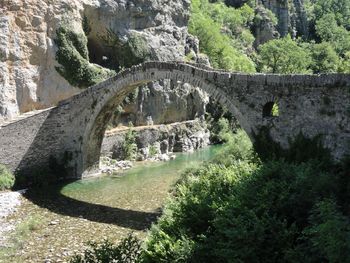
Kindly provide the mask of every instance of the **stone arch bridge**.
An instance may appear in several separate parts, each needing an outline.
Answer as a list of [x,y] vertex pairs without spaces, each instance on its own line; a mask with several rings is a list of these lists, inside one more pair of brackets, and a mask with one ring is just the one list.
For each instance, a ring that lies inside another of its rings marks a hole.
[[[35,169],[49,167],[52,163],[62,166],[69,177],[78,178],[93,173],[98,166],[101,144],[106,127],[114,108],[137,86],[153,81],[163,79],[184,82],[200,87],[228,108],[238,120],[245,131],[252,137],[253,132],[257,132],[262,127],[268,127],[273,141],[280,143],[284,148],[288,147],[288,139],[292,138],[301,132],[307,137],[311,137],[321,134],[325,145],[331,150],[334,157],[338,159],[349,152],[350,134],[350,75],[340,74],[312,75],[287,75],[231,73],[184,62],[148,62],[125,70],[115,76],[80,93],[62,102],[57,106],[0,126],[0,162],[16,172],[24,172],[29,173]],[[274,102],[278,104],[279,110],[279,117],[269,115]]]

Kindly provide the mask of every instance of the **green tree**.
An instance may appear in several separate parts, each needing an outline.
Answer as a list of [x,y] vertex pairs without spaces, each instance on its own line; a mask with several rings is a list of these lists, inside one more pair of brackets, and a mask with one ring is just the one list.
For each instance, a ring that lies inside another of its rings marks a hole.
[[306,5],[309,15],[310,19],[314,22],[320,19],[326,15],[333,14],[335,17],[336,23],[343,26],[349,30],[350,28],[350,1],[346,0],[307,0]]
[[133,160],[136,158],[137,150],[139,148],[137,148],[135,132],[134,132],[130,127],[128,131],[125,135],[124,140],[122,146],[122,159],[127,160]]
[[326,41],[332,44],[334,48],[339,55],[343,55],[350,50],[350,32],[345,29],[344,27],[337,24],[336,17],[334,14],[330,13],[330,14],[325,15],[316,22],[316,32],[322,41]]
[[[199,38],[200,42],[200,51],[207,54],[213,67],[218,68],[226,69],[234,71],[255,72],[255,65],[245,54],[238,49],[239,45],[236,45],[234,39],[230,36],[232,31],[238,24],[247,22],[250,19],[246,17],[237,18],[229,15],[231,13],[221,10],[220,5],[223,9],[224,6],[219,4],[211,4],[206,0],[192,0],[192,12],[189,24],[189,32]],[[223,33],[224,29],[224,25],[231,28],[230,29],[228,34]],[[208,11],[212,9],[212,13]],[[243,12],[249,13],[247,10]]]
[[311,69],[312,69],[314,73],[332,73],[337,72],[340,61],[338,56],[331,44],[327,42],[321,42],[323,43],[311,45],[311,50],[312,60]]
[[293,41],[289,35],[284,38],[269,41],[261,46],[259,50],[260,60],[260,65],[261,71],[265,72],[278,73],[308,73],[311,62],[311,57],[309,52],[298,45],[297,42]]

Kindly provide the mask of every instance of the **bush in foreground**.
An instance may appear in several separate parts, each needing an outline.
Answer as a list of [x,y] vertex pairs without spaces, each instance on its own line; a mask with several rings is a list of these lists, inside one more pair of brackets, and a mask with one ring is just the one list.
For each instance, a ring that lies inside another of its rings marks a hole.
[[13,187],[15,180],[14,176],[4,165],[0,165],[0,191],[3,190],[10,189]]
[[[283,160],[267,161],[261,164],[249,154],[250,148],[243,144],[245,139],[234,140],[235,145],[223,150],[230,161],[224,161],[187,172],[176,187],[174,195],[167,203],[163,214],[156,225],[152,226],[143,254],[143,262],[311,262],[350,262],[350,224],[348,214],[348,200],[345,189],[349,189],[349,179],[346,175],[348,166],[325,169],[323,163],[310,159],[304,163]],[[239,149],[243,149],[248,153],[243,154]]]
[[106,240],[99,244],[92,242],[89,243],[89,248],[84,251],[82,255],[77,255],[73,257],[70,261],[70,263],[108,263],[112,262],[117,263],[132,263],[139,262],[141,251],[141,242],[134,236],[130,234],[118,244],[116,245],[107,240]]

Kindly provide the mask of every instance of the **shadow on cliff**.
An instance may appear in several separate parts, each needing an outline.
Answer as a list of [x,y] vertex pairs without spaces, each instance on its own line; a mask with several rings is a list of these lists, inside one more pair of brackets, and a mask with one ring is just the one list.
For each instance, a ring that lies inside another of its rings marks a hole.
[[62,194],[60,190],[64,187],[64,183],[58,186],[50,186],[44,189],[36,189],[34,188],[26,192],[25,197],[40,207],[45,208],[55,213],[67,216],[82,218],[87,220],[96,222],[116,225],[134,230],[147,230],[160,214],[160,210],[155,212],[146,212],[123,209],[85,202],[68,197]]

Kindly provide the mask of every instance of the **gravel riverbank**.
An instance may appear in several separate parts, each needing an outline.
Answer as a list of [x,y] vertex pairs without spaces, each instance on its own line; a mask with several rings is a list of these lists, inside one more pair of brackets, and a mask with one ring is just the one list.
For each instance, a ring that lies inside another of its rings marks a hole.
[[11,223],[9,223],[6,219],[9,215],[15,212],[17,208],[21,203],[21,197],[24,192],[24,190],[20,191],[14,192],[0,192],[0,247],[2,247],[6,246],[6,240],[8,235],[7,234],[12,231],[15,227],[16,226]]

